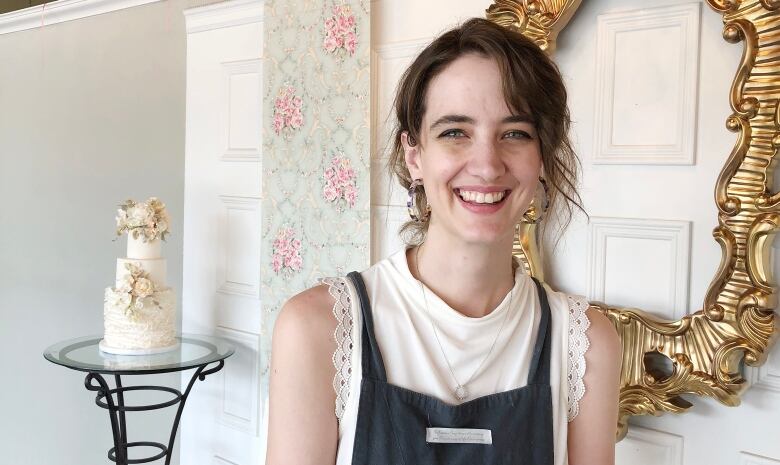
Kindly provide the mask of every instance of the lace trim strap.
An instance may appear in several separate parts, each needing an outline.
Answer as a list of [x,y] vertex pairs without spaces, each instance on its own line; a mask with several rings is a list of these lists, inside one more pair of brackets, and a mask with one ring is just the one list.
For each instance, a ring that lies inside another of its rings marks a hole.
[[336,394],[335,407],[336,418],[340,421],[344,413],[349,395],[350,381],[352,371],[351,360],[351,354],[353,345],[352,334],[353,322],[351,312],[351,300],[345,278],[323,278],[319,282],[329,286],[329,293],[334,299],[333,313],[337,321],[334,337],[336,342],[336,349],[332,358],[335,370],[333,385]]
[[586,363],[585,356],[590,344],[586,332],[590,325],[590,321],[586,314],[589,304],[585,298],[580,296],[567,296],[569,307],[568,352],[568,367],[567,371],[568,383],[568,412],[567,417],[569,422],[575,419],[579,412],[579,402],[585,394],[584,376],[586,371]]

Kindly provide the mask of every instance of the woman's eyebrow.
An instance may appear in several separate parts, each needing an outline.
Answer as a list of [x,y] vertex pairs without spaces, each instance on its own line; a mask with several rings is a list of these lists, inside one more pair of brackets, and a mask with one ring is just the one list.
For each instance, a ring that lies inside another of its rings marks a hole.
[[468,116],[460,114],[453,114],[449,115],[445,115],[439,118],[430,125],[429,130],[433,130],[435,127],[446,124],[455,123],[465,123],[474,124],[475,120]]
[[[477,122],[471,117],[460,114],[449,114],[441,117],[436,120],[430,125],[429,130],[433,130],[438,126],[454,123],[463,123],[474,124]],[[528,123],[535,124],[534,118],[528,113],[524,112],[512,115],[503,118],[501,122],[502,124],[513,123]]]
[[507,117],[502,120],[502,123],[528,123],[535,124],[535,119],[529,114],[524,112],[518,114],[512,115]]

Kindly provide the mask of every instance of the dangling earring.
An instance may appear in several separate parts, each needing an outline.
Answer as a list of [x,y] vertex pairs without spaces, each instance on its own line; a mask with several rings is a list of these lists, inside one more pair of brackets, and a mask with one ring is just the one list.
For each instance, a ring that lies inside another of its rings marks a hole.
[[[430,206],[426,203],[425,207],[421,208],[416,205],[417,188],[423,186],[423,182],[422,179],[415,179],[411,184],[408,190],[407,208],[409,215],[414,222],[426,222],[430,216]],[[421,216],[417,215],[417,211],[422,212]]]
[[541,206],[541,211],[540,213],[535,205],[535,198],[533,199],[529,208],[523,215],[523,223],[536,224],[541,222],[546,214],[549,204],[549,194],[546,182],[544,178],[540,177],[539,180],[543,188],[544,194],[544,199]]

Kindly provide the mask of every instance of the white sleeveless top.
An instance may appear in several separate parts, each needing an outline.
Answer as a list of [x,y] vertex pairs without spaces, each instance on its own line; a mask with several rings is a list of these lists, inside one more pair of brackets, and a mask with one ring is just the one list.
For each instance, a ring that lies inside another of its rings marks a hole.
[[[442,353],[442,347],[458,381],[464,383],[482,363],[481,368],[466,386],[470,394],[466,401],[482,396],[510,390],[526,385],[541,310],[533,280],[518,266],[510,307],[509,295],[488,315],[478,318],[466,317],[450,307],[427,287],[423,298],[420,282],[413,277],[408,266],[405,250],[401,250],[362,272],[373,314],[375,335],[384,361],[389,383],[429,395],[451,404],[459,404],[454,394],[455,383]],[[553,291],[545,285],[551,310],[552,334],[550,383],[552,390],[555,465],[567,465],[567,423],[578,414],[578,403],[585,391],[583,380],[586,367],[584,356],[589,344],[586,334],[589,322],[585,314],[588,304],[584,297],[568,295]],[[336,414],[339,419],[337,465],[351,465],[361,385],[361,342],[362,320],[357,292],[347,278],[326,278],[321,281],[330,286],[330,294],[336,298],[333,311],[339,323],[335,335],[338,347],[333,357],[335,368]],[[493,350],[483,362],[503,322],[503,327]],[[431,318],[435,321],[440,347],[433,332]]]

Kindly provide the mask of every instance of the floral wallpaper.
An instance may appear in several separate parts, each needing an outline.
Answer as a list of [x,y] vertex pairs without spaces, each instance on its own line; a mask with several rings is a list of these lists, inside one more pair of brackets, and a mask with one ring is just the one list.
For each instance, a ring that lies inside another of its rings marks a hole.
[[263,217],[261,267],[261,297],[263,312],[261,359],[263,385],[267,386],[273,324],[283,303],[293,295],[316,284],[318,278],[343,275],[353,270],[362,270],[369,266],[369,196],[369,105],[370,29],[369,0],[332,1],[328,0],[270,0],[265,3],[264,111],[263,132]]

